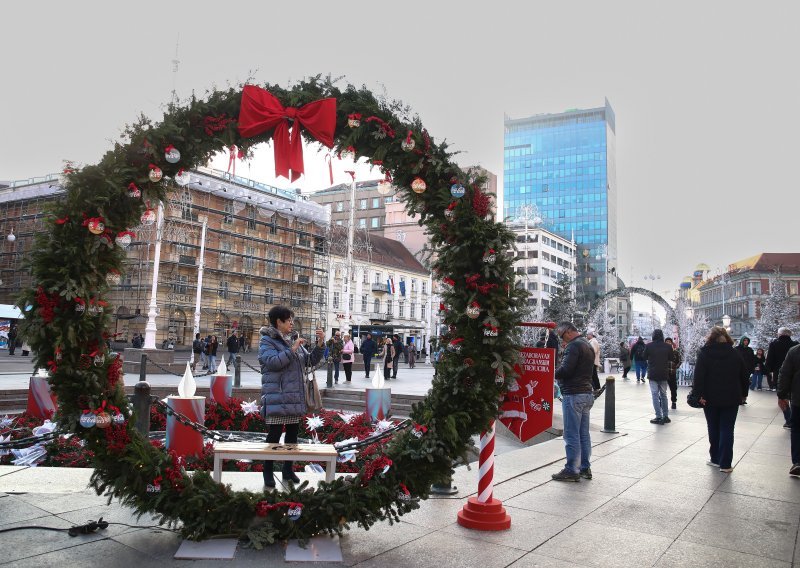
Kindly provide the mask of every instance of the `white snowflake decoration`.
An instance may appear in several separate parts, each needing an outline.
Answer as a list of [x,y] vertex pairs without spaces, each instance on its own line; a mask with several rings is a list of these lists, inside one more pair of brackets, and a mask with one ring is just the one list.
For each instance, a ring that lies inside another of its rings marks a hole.
[[260,408],[256,401],[249,402],[241,402],[241,408],[245,415],[250,414],[255,414],[260,412]]

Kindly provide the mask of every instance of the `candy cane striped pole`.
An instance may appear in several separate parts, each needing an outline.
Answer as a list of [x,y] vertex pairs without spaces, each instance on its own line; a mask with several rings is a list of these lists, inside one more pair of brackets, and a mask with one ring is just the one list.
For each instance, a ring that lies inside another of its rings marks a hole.
[[495,443],[495,423],[493,420],[489,429],[481,434],[480,441],[479,470],[478,495],[477,498],[480,503],[486,503],[492,501],[493,491],[494,457]]
[[493,497],[494,450],[495,446],[495,423],[493,420],[489,428],[481,434],[480,441],[479,470],[478,492],[477,496],[469,497],[467,502],[457,516],[458,524],[467,528],[478,530],[491,531],[507,530],[511,526],[511,518],[503,507],[501,502]]

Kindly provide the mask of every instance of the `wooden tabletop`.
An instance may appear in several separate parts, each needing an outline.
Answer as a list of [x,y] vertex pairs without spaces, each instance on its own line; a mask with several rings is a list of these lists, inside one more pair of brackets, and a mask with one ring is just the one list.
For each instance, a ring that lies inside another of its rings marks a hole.
[[327,444],[290,444],[268,443],[236,442],[217,442],[214,447],[215,452],[235,452],[238,454],[246,454],[250,453],[254,455],[267,453],[275,455],[284,455],[301,453],[306,454],[312,454],[320,456],[336,456],[338,453],[333,445]]

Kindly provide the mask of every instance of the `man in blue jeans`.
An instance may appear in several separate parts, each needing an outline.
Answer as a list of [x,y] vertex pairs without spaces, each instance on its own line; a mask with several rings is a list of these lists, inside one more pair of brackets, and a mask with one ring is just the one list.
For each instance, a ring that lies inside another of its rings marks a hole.
[[563,430],[566,453],[566,465],[561,471],[552,475],[552,480],[579,482],[581,477],[592,480],[592,473],[590,468],[591,442],[589,430],[590,412],[594,402],[592,379],[595,356],[594,351],[588,341],[583,338],[571,322],[560,322],[556,329],[556,334],[566,346],[560,366],[555,370],[555,377],[560,387],[562,395]]

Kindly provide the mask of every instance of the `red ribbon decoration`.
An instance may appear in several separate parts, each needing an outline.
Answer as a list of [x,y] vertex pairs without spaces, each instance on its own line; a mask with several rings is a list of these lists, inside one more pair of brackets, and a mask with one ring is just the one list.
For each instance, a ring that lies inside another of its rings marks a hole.
[[355,171],[346,171],[345,173],[349,174],[354,182],[355,180]]
[[[304,172],[304,166],[300,130],[301,126],[313,137],[329,148],[333,147],[336,122],[336,99],[332,97],[312,102],[298,108],[284,107],[276,97],[262,88],[252,85],[246,85],[243,90],[239,116],[239,133],[246,138],[257,136],[274,128],[273,134],[276,175],[285,177],[291,181],[297,180]],[[288,120],[294,119],[294,125],[290,132]]]

